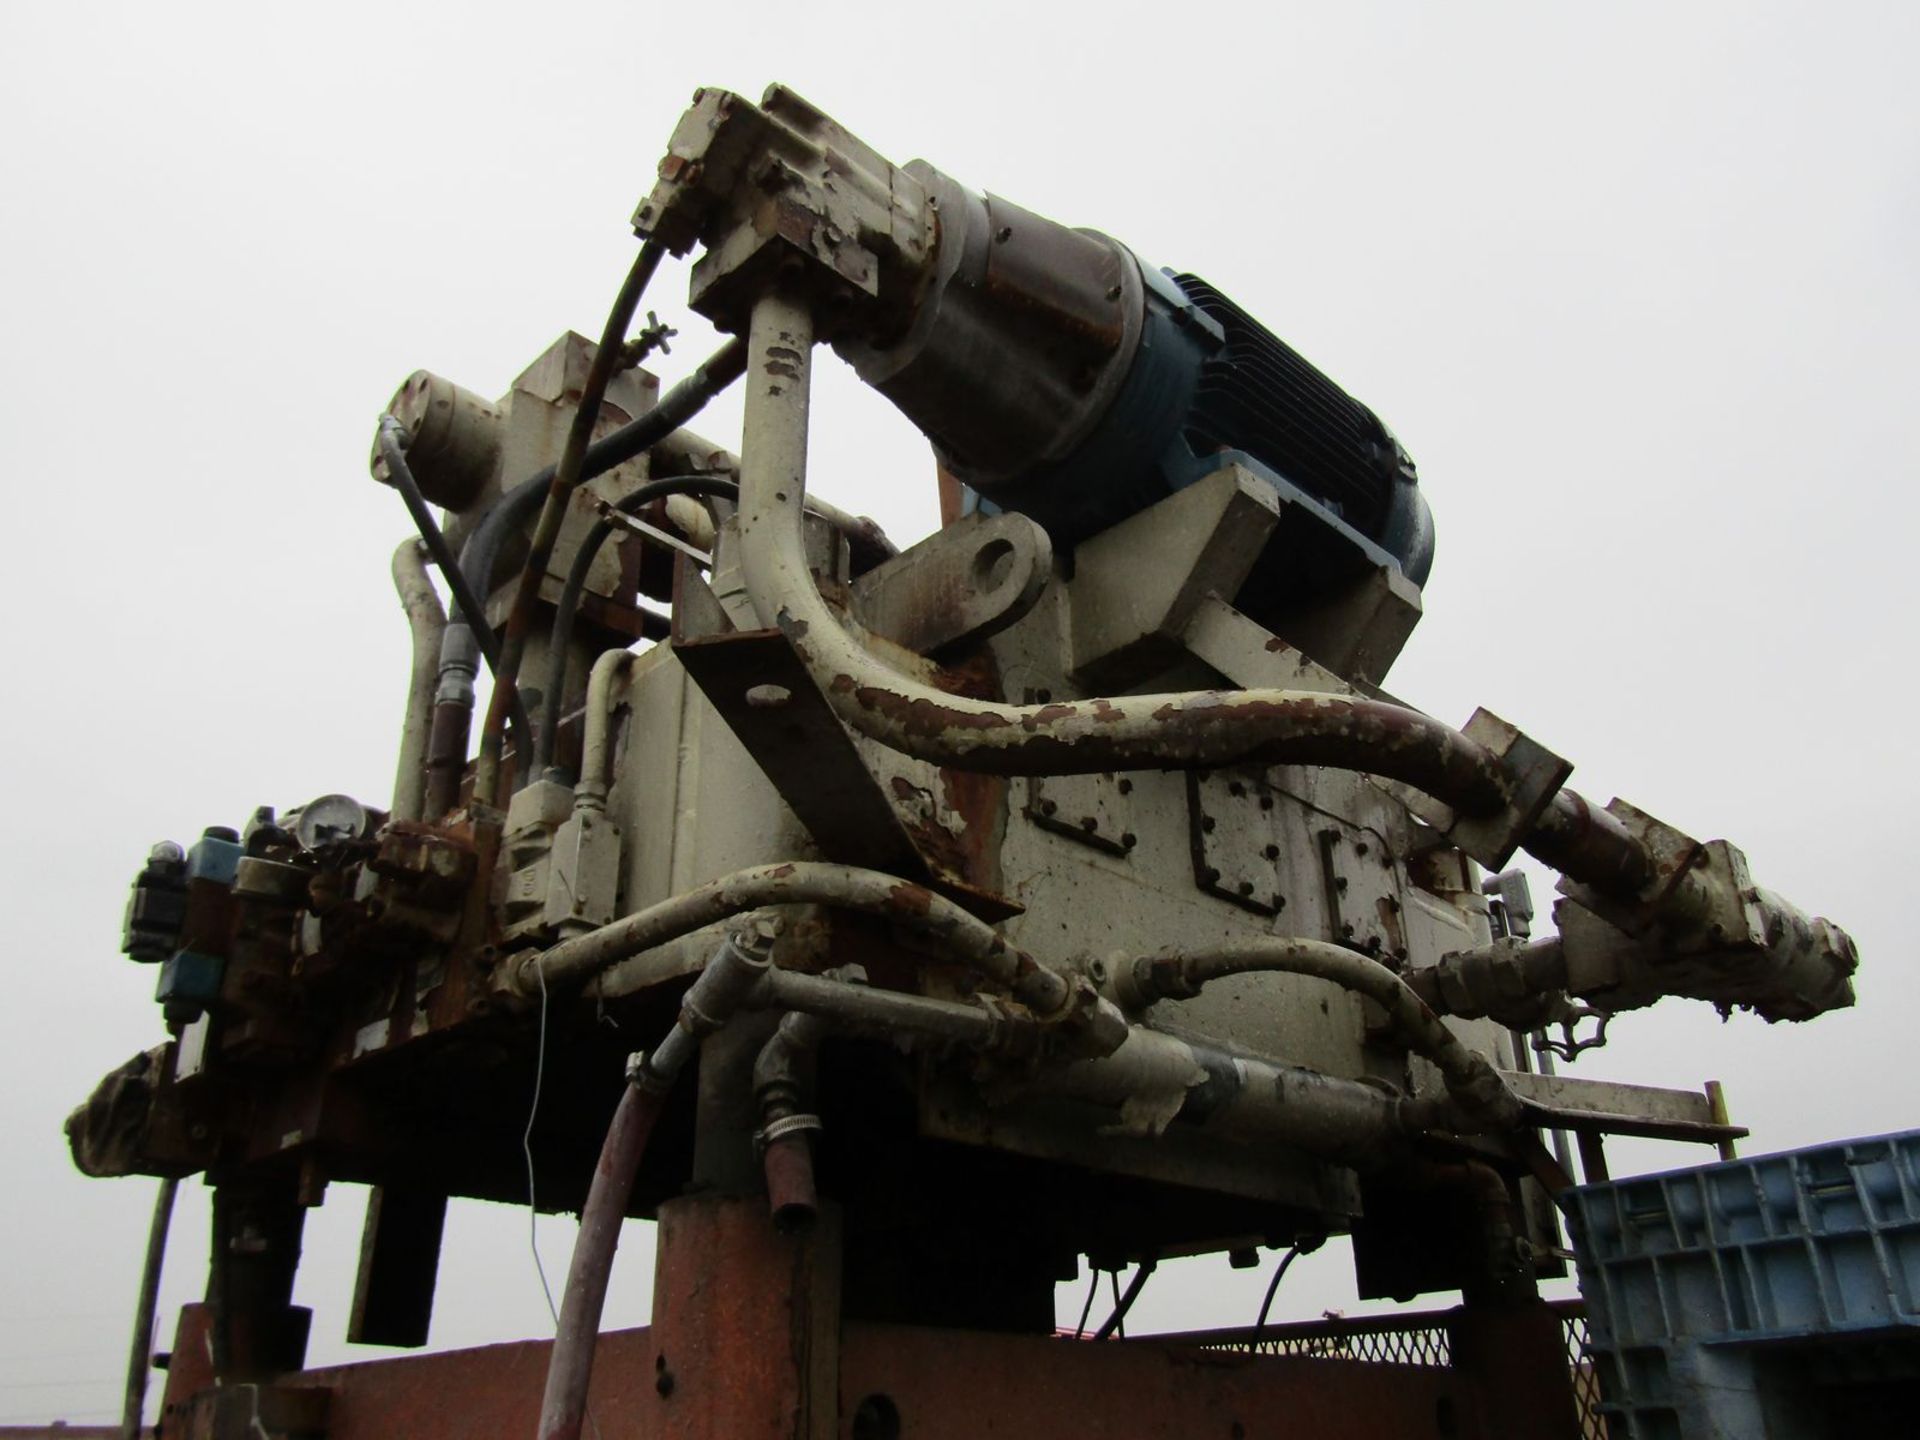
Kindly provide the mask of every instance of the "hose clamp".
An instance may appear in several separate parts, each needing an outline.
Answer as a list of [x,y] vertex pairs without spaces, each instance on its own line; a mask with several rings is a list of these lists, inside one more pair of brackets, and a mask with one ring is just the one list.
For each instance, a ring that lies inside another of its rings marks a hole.
[[765,1149],[774,1143],[791,1135],[823,1130],[823,1125],[818,1115],[807,1113],[797,1113],[771,1121],[753,1134],[757,1152],[764,1153]]

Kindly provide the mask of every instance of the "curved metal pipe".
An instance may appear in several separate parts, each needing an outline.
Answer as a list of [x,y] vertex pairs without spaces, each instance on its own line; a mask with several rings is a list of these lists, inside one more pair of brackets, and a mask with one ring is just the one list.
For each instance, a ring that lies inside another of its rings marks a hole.
[[1506,803],[1506,787],[1496,758],[1477,742],[1419,712],[1379,701],[1309,692],[1266,690],[1129,696],[1027,706],[973,700],[916,683],[874,659],[843,626],[818,592],[807,565],[802,530],[813,321],[805,303],[777,293],[757,301],[752,314],[739,515],[745,585],[761,623],[784,631],[839,717],[860,734],[933,764],[1003,774],[1076,774],[1122,769],[1199,767],[1249,761],[1321,765],[1375,774],[1407,783],[1471,815],[1495,813]]
[[549,988],[581,983],[624,959],[739,914],[773,905],[815,903],[882,916],[932,942],[950,959],[971,966],[1010,988],[1014,996],[1043,1017],[1061,1016],[1069,1009],[1076,991],[1071,982],[1012,945],[986,923],[925,887],[879,872],[823,862],[787,862],[734,872],[519,961],[505,976],[506,986],[523,997],[538,994],[541,971]]
[[448,620],[428,574],[424,543],[411,537],[396,548],[391,563],[392,577],[409,623],[411,638],[411,671],[390,815],[394,821],[417,821],[423,818],[426,792],[426,762],[439,663],[439,652]]
[[[553,762],[562,707],[569,645],[588,576],[602,546],[616,529],[614,522],[604,517],[595,521],[577,548],[556,604],[541,698],[542,713],[536,736],[532,776],[543,776]],[[614,509],[627,514],[659,499],[673,495],[716,496],[732,500],[737,494],[737,482],[707,475],[651,479],[615,502]],[[582,779],[593,773],[587,769],[583,756]]]
[[[806,508],[846,537],[854,557],[856,573],[900,554],[900,548],[871,517],[856,515],[818,497],[809,494]],[[738,478],[740,463],[738,457],[683,427],[654,447],[655,464],[670,463],[675,470],[684,467],[696,472]]]
[[613,688],[617,678],[630,669],[639,656],[629,650],[610,650],[600,655],[590,671],[584,710],[580,775],[575,791],[575,808],[603,809],[612,781],[613,740],[611,718]]
[[1139,958],[1121,966],[1139,997],[1192,998],[1210,980],[1241,973],[1280,972],[1325,980],[1379,1003],[1402,1042],[1441,1071],[1448,1093],[1469,1113],[1497,1129],[1518,1125],[1524,1108],[1487,1059],[1465,1045],[1399,975],[1370,957],[1328,942],[1288,937],[1261,937],[1216,942],[1178,952]]
[[[484,605],[459,561],[453,554],[420,489],[405,458],[407,431],[393,415],[382,415],[377,428],[377,444],[395,489],[400,493],[427,552],[447,582],[461,614],[482,618],[482,623],[471,633],[482,654],[496,670],[500,660],[491,630],[484,624]],[[429,757],[429,769],[440,768],[444,773],[450,724],[441,712],[460,702],[460,684],[458,676],[450,685],[445,663],[445,643],[443,637],[441,676],[433,725],[436,732],[429,741],[438,741]],[[531,725],[517,694],[510,690],[502,701],[502,717],[511,716],[522,753],[531,758]],[[434,810],[435,801],[444,801],[435,815],[450,807],[451,797],[446,794],[444,779],[430,776],[428,810]],[[465,676],[465,705],[471,713],[471,673]],[[457,771],[464,758],[464,731],[460,759],[454,762],[454,788],[457,792]],[[494,698],[501,699],[497,682]]]

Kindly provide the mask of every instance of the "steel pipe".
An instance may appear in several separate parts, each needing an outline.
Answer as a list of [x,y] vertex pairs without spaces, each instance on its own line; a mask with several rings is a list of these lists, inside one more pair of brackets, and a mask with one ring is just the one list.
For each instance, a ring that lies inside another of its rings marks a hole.
[[820,1127],[819,1117],[810,1111],[818,1050],[831,1025],[819,1015],[789,1011],[756,1057],[753,1072],[754,1092],[760,1107],[762,1126],[758,1136],[770,1212],[777,1229],[794,1230],[809,1224],[817,1213],[818,1204],[809,1134]]
[[769,973],[753,1003],[761,1007],[811,1015],[831,1020],[837,1032],[887,1040],[915,1037],[985,1052],[1003,1050],[1022,1041],[1036,1042],[1043,1026],[1014,1012],[883,989],[797,972],[777,969]]
[[410,537],[396,548],[391,563],[392,577],[409,623],[411,639],[411,668],[390,816],[395,821],[411,822],[423,819],[426,794],[426,761],[433,714],[440,648],[448,619],[428,575],[426,549],[421,541]]
[[753,308],[741,468],[740,523],[742,566],[749,596],[762,625],[781,628],[842,720],[862,735],[934,764],[1002,774],[1076,774],[1124,769],[1197,767],[1249,761],[1312,764],[1360,771],[1406,782],[1469,814],[1497,813],[1507,800],[1498,760],[1476,742],[1415,710],[1356,697],[1281,690],[1163,694],[1020,706],[969,699],[914,682],[877,660],[856,641],[820,596],[809,570],[802,537],[813,322],[806,303],[777,292],[760,299]]
[[1116,1111],[1137,1131],[1156,1136],[1177,1119],[1193,1124],[1205,1132],[1245,1144],[1281,1144],[1363,1170],[1387,1163],[1393,1144],[1418,1132],[1425,1117],[1405,1100],[1368,1084],[1232,1053],[1135,1025],[1114,1053],[1045,1072],[1034,1080],[1034,1088]]
[[149,1373],[153,1367],[153,1336],[162,1271],[178,1186],[176,1177],[162,1177],[156,1196],[138,1296],[123,1396],[123,1411],[119,1434],[122,1440],[137,1440],[143,1425]]

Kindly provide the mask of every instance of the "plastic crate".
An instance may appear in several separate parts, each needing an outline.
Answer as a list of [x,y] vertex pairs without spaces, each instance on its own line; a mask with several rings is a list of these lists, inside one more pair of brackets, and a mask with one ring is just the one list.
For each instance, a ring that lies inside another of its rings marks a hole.
[[1850,1141],[1578,1188],[1564,1197],[1591,1324],[1591,1345],[1616,1440],[1813,1434],[1819,1401],[1794,1393],[1803,1356],[1842,1346],[1878,1354],[1920,1346],[1920,1135],[1919,1131]]

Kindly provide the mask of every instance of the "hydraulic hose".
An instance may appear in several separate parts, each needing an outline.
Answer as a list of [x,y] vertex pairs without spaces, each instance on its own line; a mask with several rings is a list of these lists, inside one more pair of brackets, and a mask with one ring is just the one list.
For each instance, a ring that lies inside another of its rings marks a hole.
[[1095,1342],[1111,1339],[1117,1332],[1124,1335],[1123,1327],[1125,1318],[1156,1268],[1157,1261],[1150,1256],[1140,1262],[1126,1290],[1117,1302],[1113,1311],[1091,1337]]
[[1440,1070],[1449,1095],[1473,1116],[1497,1128],[1509,1128],[1519,1122],[1523,1107],[1487,1059],[1465,1046],[1407,983],[1385,965],[1365,955],[1328,942],[1288,937],[1260,937],[1216,942],[1202,947],[1121,962],[1122,986],[1136,999],[1193,998],[1208,981],[1229,975],[1263,972],[1289,973],[1328,981],[1379,1003],[1404,1043]]
[[725,1025],[771,967],[768,958],[730,938],[723,942],[683,999],[676,1025],[650,1054],[634,1056],[628,1065],[628,1083],[611,1122],[581,1216],[581,1225],[570,1261],[543,1398],[538,1434],[541,1440],[577,1440],[581,1432],[599,1328],[618,1237],[648,1140],[675,1080],[705,1038]]
[[507,977],[509,988],[524,996],[538,995],[542,977],[549,988],[583,983],[622,960],[734,916],[771,905],[813,903],[879,915],[932,942],[947,958],[969,965],[1008,987],[1016,997],[1044,1019],[1062,1016],[1070,1007],[1075,991],[1070,981],[1010,944],[989,925],[948,900],[919,885],[879,872],[829,863],[796,861],[741,870],[677,895],[520,961]]
[[648,284],[665,254],[664,248],[650,239],[642,245],[610,310],[541,509],[515,589],[500,644],[501,657],[483,731],[475,781],[475,797],[490,802],[495,799],[506,716],[517,695],[517,681],[535,597],[573,492],[580,482],[582,466],[607,388],[624,354],[626,334]]
[[[498,666],[500,658],[491,630],[484,623],[484,605],[449,546],[405,459],[406,430],[394,416],[383,415],[379,423],[377,441],[395,487],[399,491],[426,549],[448,584],[461,614],[481,619],[472,634],[496,676],[495,699],[500,699]],[[531,758],[531,726],[524,708],[511,692],[504,701],[503,717],[510,713],[520,743],[520,752]]]
[[783,630],[838,716],[851,728],[889,747],[935,764],[1000,774],[1075,774],[1139,768],[1183,768],[1255,761],[1331,766],[1401,780],[1473,816],[1496,813],[1506,804],[1507,788],[1497,760],[1476,741],[1411,709],[1357,697],[1279,690],[1129,696],[1027,706],[972,700],[917,683],[873,658],[844,628],[816,589],[806,561],[802,529],[813,325],[807,304],[776,292],[755,303],[749,344],[754,381],[747,390],[739,517],[746,588],[762,624]]
[[754,1060],[753,1083],[762,1123],[758,1136],[770,1213],[776,1228],[792,1232],[810,1223],[817,1213],[818,1201],[809,1133],[820,1129],[820,1120],[810,1109],[818,1051],[831,1026],[824,1017],[796,1011],[787,1013]]
[[[556,605],[541,699],[542,712],[536,735],[532,777],[543,776],[553,763],[562,708],[568,648],[587,578],[599,551],[617,527],[614,521],[602,517],[593,524],[576,552]],[[732,500],[739,490],[736,481],[710,476],[677,476],[648,481],[615,502],[614,509],[627,514],[670,495],[715,496]]]

